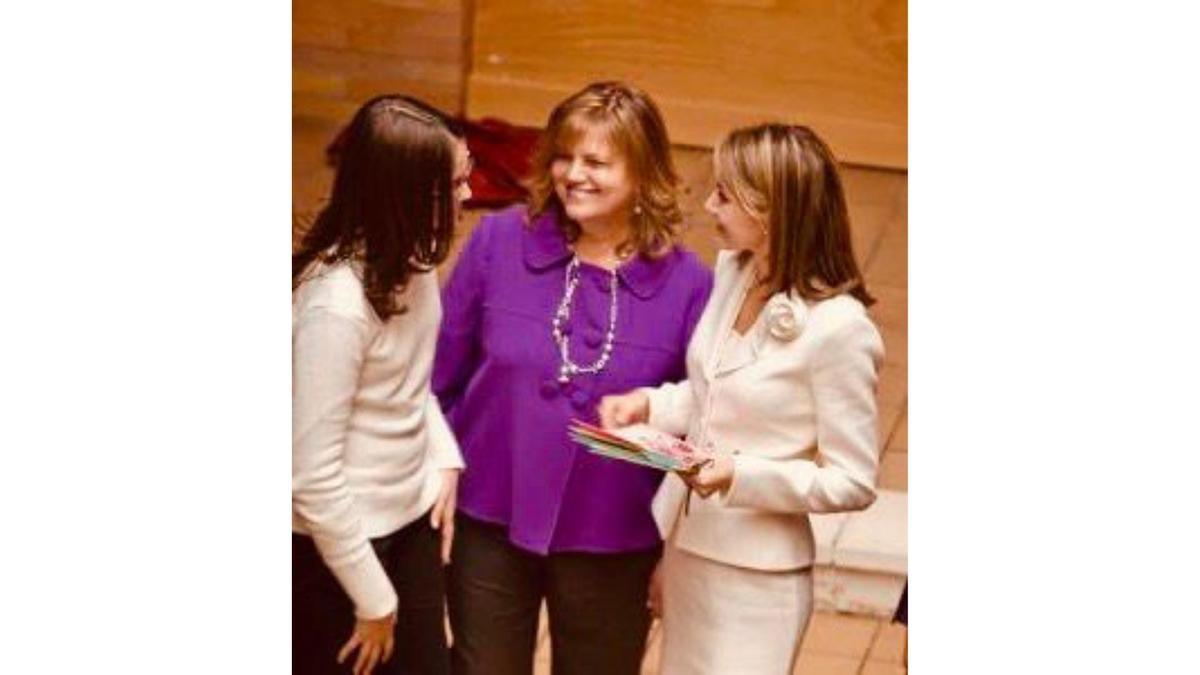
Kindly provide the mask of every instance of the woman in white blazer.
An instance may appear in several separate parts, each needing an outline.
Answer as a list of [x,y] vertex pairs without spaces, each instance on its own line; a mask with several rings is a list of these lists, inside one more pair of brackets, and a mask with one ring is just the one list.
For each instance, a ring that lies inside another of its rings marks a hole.
[[716,187],[704,206],[714,217],[722,249],[717,258],[715,288],[688,347],[688,380],[605,398],[600,405],[601,420],[609,427],[645,421],[712,453],[714,461],[694,476],[668,475],[651,506],[666,545],[650,594],[663,621],[662,666],[663,675],[735,673],[790,674],[812,610],[812,575],[815,547],[808,514],[860,510],[873,503],[878,460],[875,391],[883,343],[864,308],[871,303],[852,251],[846,203],[833,156],[825,144],[807,127],[769,124],[733,131],[718,147],[714,156]]
[[293,293],[292,656],[294,673],[449,673],[449,656],[444,629],[443,566],[451,549],[458,473],[463,467],[460,450],[429,387],[441,311],[435,267],[447,258],[461,200],[468,198],[469,155],[460,130],[439,111],[408,97],[382,96],[365,103],[332,147],[337,166],[331,197],[293,256]]

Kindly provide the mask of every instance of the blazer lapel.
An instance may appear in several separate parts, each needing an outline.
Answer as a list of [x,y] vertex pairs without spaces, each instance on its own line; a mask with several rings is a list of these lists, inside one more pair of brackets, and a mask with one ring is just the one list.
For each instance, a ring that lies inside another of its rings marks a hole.
[[750,347],[735,351],[730,351],[730,335],[736,322],[750,288],[750,265],[746,265],[730,288],[730,294],[715,335],[712,336],[712,343],[709,347],[709,356],[707,366],[709,380],[729,374],[753,363],[758,353],[757,322],[742,339],[750,341]]
[[703,367],[706,379],[710,381],[727,370],[726,366],[720,363],[729,332],[732,328],[749,288],[749,273],[743,269],[731,282],[725,291],[724,302],[714,326],[714,332],[706,336],[707,342]]
[[736,339],[750,342],[749,344],[735,349],[729,345],[732,325],[721,340],[723,344],[718,345],[719,359],[714,370],[714,377],[721,377],[741,369],[756,361],[760,350],[760,326],[757,321],[746,334]]
[[[777,341],[782,343],[797,339],[805,326],[808,311],[805,301],[778,292],[769,298],[757,319],[742,339],[749,343],[733,353],[729,351],[728,340],[734,321],[730,320],[715,345],[713,363],[712,378],[726,376],[756,362],[767,350],[768,342]],[[740,301],[731,313],[735,317],[740,307]]]

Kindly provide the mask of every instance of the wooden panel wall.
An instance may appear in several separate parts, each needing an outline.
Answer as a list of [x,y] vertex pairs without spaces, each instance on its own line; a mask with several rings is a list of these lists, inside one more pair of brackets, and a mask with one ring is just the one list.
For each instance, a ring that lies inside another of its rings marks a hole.
[[343,121],[363,100],[378,93],[395,92],[410,93],[453,112],[460,111],[468,40],[463,0],[295,0],[293,7],[293,115]]
[[892,168],[907,167],[907,0],[535,0],[475,0],[472,66],[468,82],[467,111],[473,117],[494,115],[518,123],[541,126],[553,105],[591,80],[624,78],[649,91],[663,110],[674,142],[708,147],[732,127],[778,118],[811,125],[830,142],[841,161]]
[[303,217],[312,215],[320,199],[326,194],[331,177],[322,164],[322,149],[365,99],[384,93],[404,93],[417,96],[452,113],[462,112],[470,41],[469,0],[293,0],[293,214]]

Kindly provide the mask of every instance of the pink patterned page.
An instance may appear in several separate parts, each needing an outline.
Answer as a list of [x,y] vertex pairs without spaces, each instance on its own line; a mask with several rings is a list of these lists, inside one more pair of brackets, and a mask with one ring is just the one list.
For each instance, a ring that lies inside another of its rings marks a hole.
[[643,448],[651,452],[671,457],[680,462],[681,468],[685,470],[705,462],[710,459],[709,455],[698,450],[682,440],[645,424],[637,424],[610,431],[609,433]]

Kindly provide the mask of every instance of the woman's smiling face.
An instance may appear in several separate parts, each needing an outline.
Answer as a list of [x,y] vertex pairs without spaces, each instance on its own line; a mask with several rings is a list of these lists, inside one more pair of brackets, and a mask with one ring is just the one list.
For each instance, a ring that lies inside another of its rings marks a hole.
[[589,126],[573,142],[568,144],[555,156],[550,167],[555,191],[568,217],[579,223],[611,221],[631,212],[634,188],[628,161],[605,136],[600,128]]

